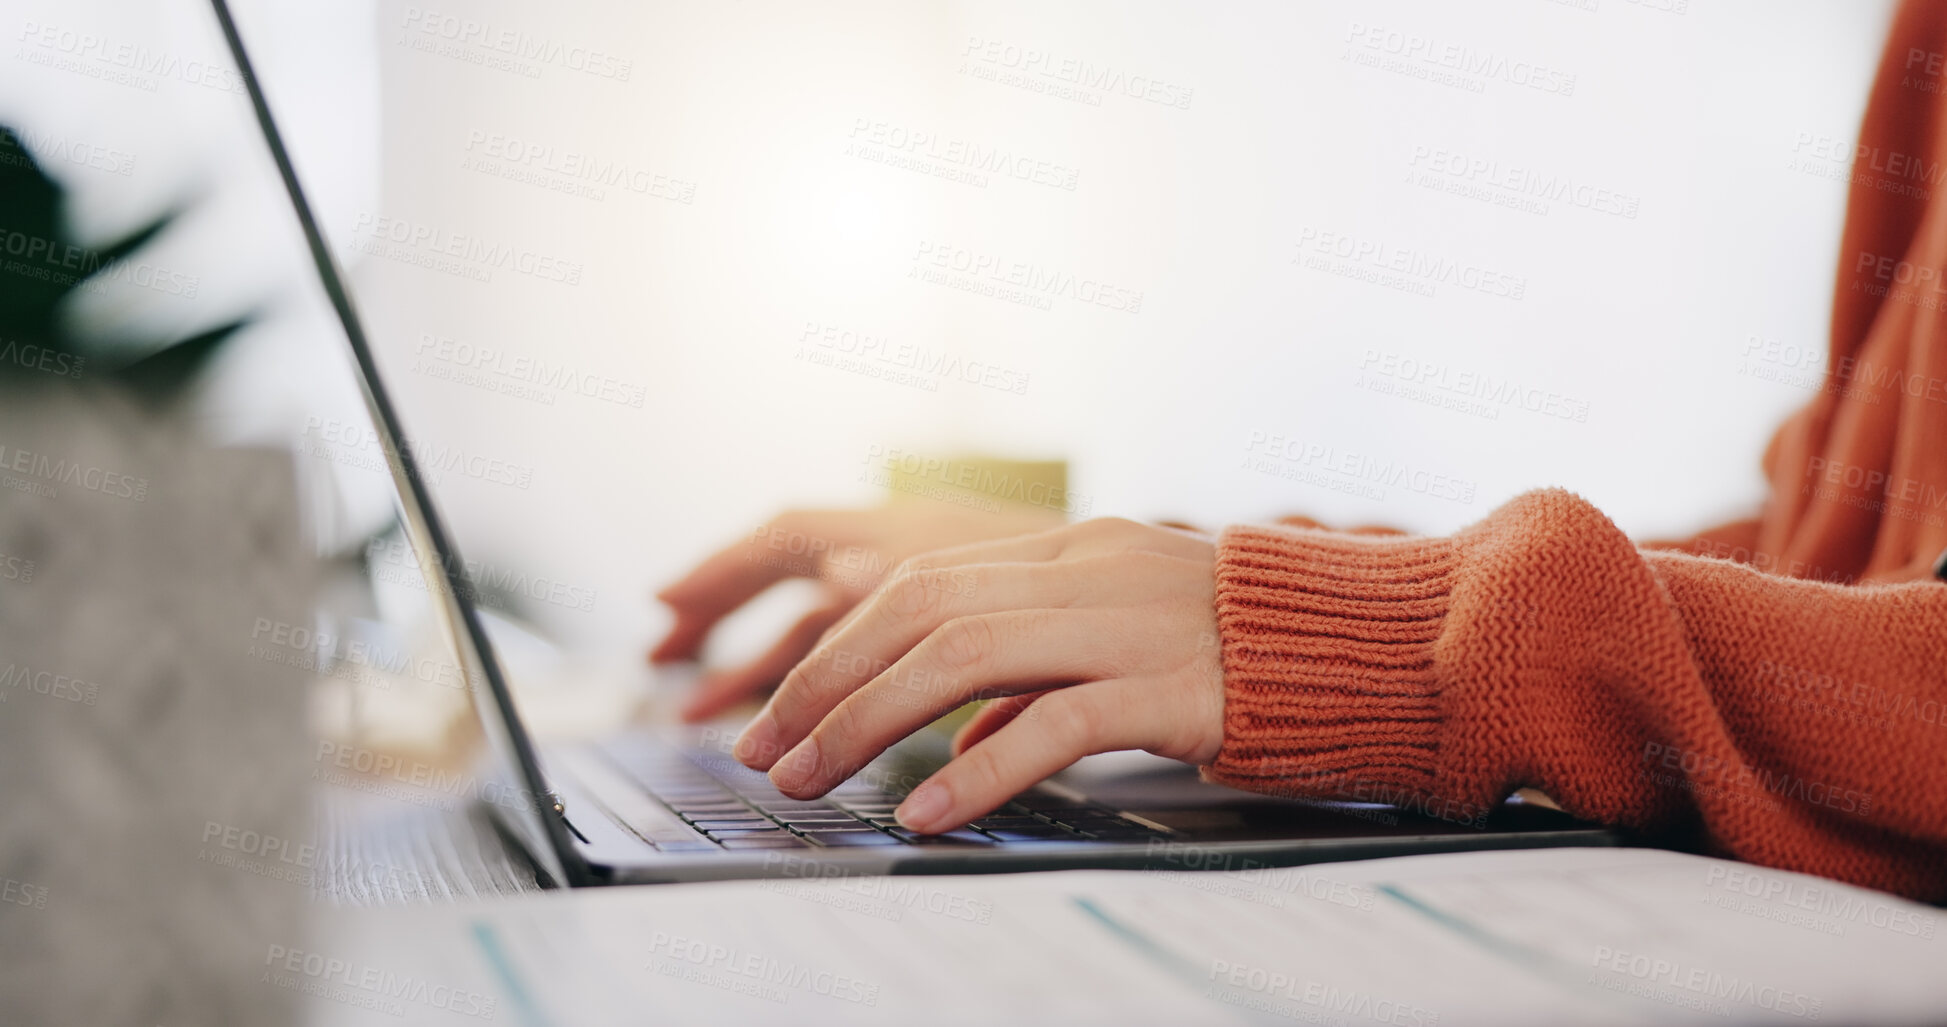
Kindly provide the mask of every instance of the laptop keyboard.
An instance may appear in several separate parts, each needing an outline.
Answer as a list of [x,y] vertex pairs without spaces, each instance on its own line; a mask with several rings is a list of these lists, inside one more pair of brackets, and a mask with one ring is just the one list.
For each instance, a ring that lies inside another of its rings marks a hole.
[[766,776],[721,753],[706,750],[686,751],[659,747],[608,751],[604,755],[686,825],[688,830],[675,833],[660,825],[651,831],[629,824],[632,830],[660,850],[673,852],[897,846],[995,847],[1085,842],[1129,844],[1168,835],[1101,805],[1077,802],[1036,787],[966,827],[937,835],[922,835],[900,827],[893,815],[911,775],[862,773],[817,800],[795,800],[776,790]]

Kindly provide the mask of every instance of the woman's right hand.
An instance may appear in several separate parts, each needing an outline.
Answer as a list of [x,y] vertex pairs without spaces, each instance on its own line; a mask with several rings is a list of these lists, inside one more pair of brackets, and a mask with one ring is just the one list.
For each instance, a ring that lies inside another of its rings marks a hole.
[[716,553],[656,595],[676,614],[670,633],[648,654],[652,664],[697,658],[707,636],[718,622],[782,579],[796,577],[818,580],[824,597],[762,655],[744,666],[707,673],[681,714],[686,721],[702,720],[778,683],[813,648],[827,630],[875,589],[891,570],[907,559],[940,549],[1045,531],[1065,524],[1065,516],[1053,510],[1026,508],[995,513],[929,504],[899,504],[867,509],[788,511],[752,532],[747,538]]

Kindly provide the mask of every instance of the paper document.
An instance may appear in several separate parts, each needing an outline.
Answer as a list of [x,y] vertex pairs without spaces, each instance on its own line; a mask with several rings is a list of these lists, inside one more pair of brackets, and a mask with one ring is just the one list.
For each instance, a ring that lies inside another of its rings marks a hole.
[[[1467,1024],[1790,1023],[1939,1023],[1947,1013],[1947,940],[1940,910],[1807,876],[1655,850],[1573,848],[1429,855],[1245,872],[1081,871],[1012,875],[783,879],[553,893],[484,905],[328,912],[312,952],[273,960],[267,985],[300,989],[317,1024],[426,1024],[869,1023],[1331,1024],[1448,1027]],[[825,867],[780,867],[815,876]]]

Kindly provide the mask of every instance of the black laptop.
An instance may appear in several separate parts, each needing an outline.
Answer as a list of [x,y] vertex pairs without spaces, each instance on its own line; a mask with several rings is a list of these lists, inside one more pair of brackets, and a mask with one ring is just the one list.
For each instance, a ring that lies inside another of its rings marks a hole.
[[469,698],[490,743],[487,776],[501,785],[496,795],[528,797],[491,805],[497,820],[551,884],[565,886],[868,873],[967,873],[1079,868],[1229,870],[1435,851],[1622,843],[1622,835],[1518,799],[1459,820],[1376,804],[1278,799],[1201,783],[1189,767],[1160,763],[1126,774],[1046,781],[964,828],[931,836],[900,828],[891,813],[905,795],[947,760],[947,737],[931,729],[913,735],[820,800],[796,801],[729,756],[731,732],[715,728],[623,733],[599,743],[537,750],[520,718],[454,544],[446,532],[383,384],[359,318],[311,211],[225,0],[211,0],[308,244],[316,271],[344,331],[392,478],[402,523],[468,685]]

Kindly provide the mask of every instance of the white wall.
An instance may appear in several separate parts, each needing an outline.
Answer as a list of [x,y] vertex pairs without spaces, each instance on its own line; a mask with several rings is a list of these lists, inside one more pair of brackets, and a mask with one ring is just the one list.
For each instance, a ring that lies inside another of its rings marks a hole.
[[[1812,158],[1804,140],[1854,134],[1890,5],[1852,2],[1597,2],[1444,3],[647,5],[478,3],[446,8],[380,0],[328,16],[259,11],[275,89],[368,316],[408,420],[426,444],[526,487],[448,473],[440,493],[469,555],[595,592],[593,611],[542,606],[557,631],[592,644],[636,647],[658,629],[648,590],[784,504],[866,504],[877,496],[858,476],[872,446],[1068,457],[1091,512],[1223,522],[1288,512],[1442,532],[1472,522],[1518,491],[1554,483],[1580,490],[1635,534],[1674,534],[1750,510],[1763,494],[1756,459],[1775,422],[1811,394],[1750,373],[1741,356],[1751,336],[1821,349],[1843,200],[1842,167]],[[806,323],[830,325],[995,368],[1019,393],[949,379],[930,391],[797,360]],[[1110,288],[1111,307],[1141,291],[1135,313],[1056,295],[1040,310],[910,277],[926,241]],[[984,184],[952,181],[860,158],[877,125],[1038,161],[1073,190],[991,174]],[[570,366],[642,401],[640,408],[543,387],[527,397],[456,382],[426,336]],[[1301,243],[1344,240],[1385,258],[1439,260],[1489,275],[1487,291],[1441,281],[1429,295],[1304,267]],[[274,379],[297,395],[345,387],[341,373],[316,364],[316,325],[236,355],[228,397],[250,396]],[[1510,378],[1569,417],[1505,407],[1467,412],[1384,393],[1407,363],[1438,366],[1447,383]],[[573,174],[539,169],[522,182],[470,168],[497,136],[549,148],[542,165],[619,163],[657,177],[572,196]],[[1527,174],[1587,188],[1535,211],[1421,185],[1416,173],[1465,189],[1471,166],[1480,190]],[[1099,87],[1078,98],[1049,95],[1065,66],[1154,90],[1150,100]],[[1424,78],[1450,53],[1497,68],[1455,84]],[[1409,468],[1413,485],[1363,486],[1347,465]],[[482,39],[556,54],[509,69]],[[383,225],[408,239],[380,256],[351,252]],[[439,247],[473,252],[458,275],[421,266]],[[1298,441],[1265,472],[1246,463],[1275,439]],[[442,39],[447,10],[482,27],[464,39]],[[378,478],[340,465],[376,505]]]

